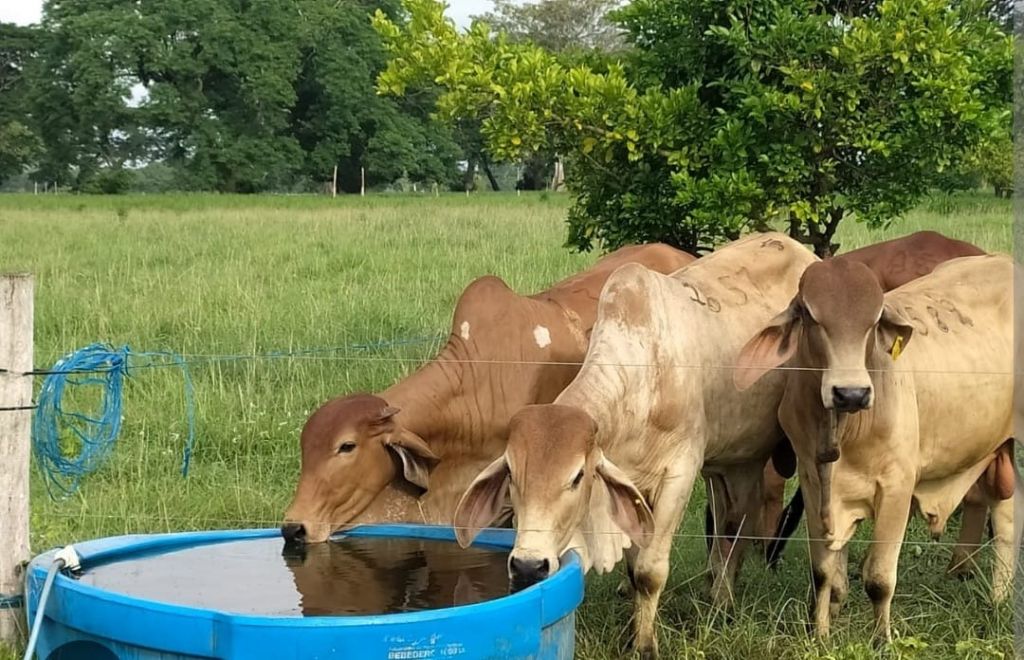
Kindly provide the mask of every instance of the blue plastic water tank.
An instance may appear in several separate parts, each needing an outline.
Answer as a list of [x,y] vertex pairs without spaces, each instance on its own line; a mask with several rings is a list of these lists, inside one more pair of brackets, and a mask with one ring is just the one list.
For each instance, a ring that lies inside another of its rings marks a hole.
[[[45,660],[164,660],[188,658],[299,659],[335,658],[409,660],[444,658],[527,658],[541,660],[569,660],[574,655],[575,611],[583,598],[583,576],[577,556],[570,551],[558,572],[537,585],[511,595],[477,604],[414,612],[368,616],[287,617],[243,615],[229,612],[181,606],[105,590],[58,574],[47,604],[36,653]],[[202,545],[278,536],[276,529],[112,537],[75,544],[84,570],[135,557]],[[452,528],[420,525],[365,525],[345,533],[351,536],[403,537],[454,542]],[[29,618],[34,617],[40,593],[55,550],[36,557],[27,571],[26,592]],[[514,543],[513,530],[486,530],[477,538],[476,545],[510,549]]]

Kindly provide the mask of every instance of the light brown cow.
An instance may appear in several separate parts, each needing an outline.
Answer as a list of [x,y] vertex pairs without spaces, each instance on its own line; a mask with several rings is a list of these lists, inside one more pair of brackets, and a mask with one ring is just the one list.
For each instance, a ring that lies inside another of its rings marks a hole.
[[379,395],[358,394],[330,400],[310,416],[301,434],[301,472],[295,496],[285,516],[282,532],[291,541],[323,542],[336,530],[349,523],[392,521],[450,523],[459,497],[478,472],[503,451],[510,415],[526,404],[552,401],[577,373],[587,347],[587,334],[595,319],[599,294],[610,273],[625,263],[638,263],[660,272],[671,272],[694,260],[692,256],[663,244],[622,248],[598,261],[591,269],[561,281],[545,291],[528,297],[518,295],[497,277],[481,277],[469,285],[456,304],[450,337],[436,358]]
[[[743,347],[735,374],[736,387],[742,391],[779,366],[787,365],[786,388],[778,417],[797,454],[801,488],[805,496],[813,568],[815,625],[818,635],[828,635],[831,615],[838,610],[847,592],[847,544],[862,519],[875,519],[873,538],[863,569],[865,588],[874,605],[877,636],[890,640],[890,605],[895,586],[899,553],[912,507],[923,513],[933,534],[940,534],[948,517],[996,455],[997,450],[1012,433],[1013,264],[1007,255],[955,258],[930,273],[885,295],[871,269],[860,263],[835,259],[810,266],[801,279],[800,291],[789,306]],[[993,598],[1004,599],[1011,578],[1014,549],[1013,500],[991,501],[997,560],[993,580]]]
[[713,594],[719,604],[728,604],[742,542],[730,542],[751,527],[747,514],[757,508],[762,463],[782,436],[776,416],[784,382],[781,374],[738,396],[729,370],[721,368],[755,330],[795,294],[800,273],[817,259],[806,247],[779,233],[747,236],[668,276],[632,264],[617,269],[604,288],[586,359],[580,373],[552,404],[525,408],[512,418],[507,452],[483,471],[463,497],[455,518],[459,543],[469,543],[477,531],[499,516],[507,489],[515,512],[517,535],[510,562],[511,579],[520,584],[535,582],[558,568],[560,555],[569,547],[582,551],[585,565],[599,572],[612,568],[632,541],[627,557],[635,593],[634,644],[643,655],[656,655],[655,621],[658,601],[668,575],[671,544],[697,476],[703,469],[715,507],[715,519],[723,530],[712,549]]
[[[890,291],[930,272],[938,265],[952,259],[965,256],[980,256],[986,254],[981,248],[966,242],[950,238],[933,231],[919,231],[908,235],[870,245],[836,256],[837,260],[857,261],[869,267],[875,275],[884,291]],[[980,488],[988,488],[991,495],[998,488],[1002,499],[1009,498],[1013,490],[1012,451],[1003,451],[987,472],[987,480],[979,480],[965,498],[964,517],[959,541],[950,563],[950,570],[966,575],[971,568],[970,556],[979,546],[988,512],[982,504],[983,495]],[[803,512],[802,494],[798,491],[783,514],[783,497],[786,479],[794,474],[791,466],[783,477],[770,460],[765,466],[764,493],[757,534],[762,539],[773,539],[765,544],[765,553],[769,566],[775,566],[785,546],[786,538],[795,531]],[[792,466],[794,460],[782,458],[783,465]]]

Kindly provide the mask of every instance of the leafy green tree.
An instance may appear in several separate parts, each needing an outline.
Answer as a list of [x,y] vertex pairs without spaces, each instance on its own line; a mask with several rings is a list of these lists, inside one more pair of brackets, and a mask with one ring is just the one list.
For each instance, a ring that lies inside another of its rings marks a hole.
[[[337,165],[341,190],[359,190],[361,168],[366,166],[368,185],[408,173],[412,179],[446,181],[455,175],[456,148],[449,128],[430,118],[430,104],[380,97],[374,89],[375,77],[385,64],[385,53],[369,19],[375,9],[398,19],[394,0],[272,0],[256,3],[227,0],[172,0],[140,4],[132,0],[85,3],[49,0],[44,7],[44,27],[48,36],[39,70],[36,107],[47,148],[46,169],[74,175],[78,188],[102,191],[131,180],[118,171],[132,165],[163,161],[177,174],[179,187],[239,192],[293,189],[302,180],[327,181]],[[130,100],[141,88],[145,93],[138,103]]]
[[36,55],[39,35],[35,29],[7,23],[0,23],[0,183],[23,172],[33,162],[40,152],[41,144],[37,136],[31,129],[32,120],[27,111],[27,90],[26,69]]
[[41,178],[82,188],[104,171],[117,173],[133,160],[145,154],[146,138],[139,124],[139,110],[130,105],[132,81],[125,73],[129,54],[111,31],[116,26],[123,29],[130,24],[131,14],[114,6],[52,1],[45,4],[39,53],[29,69],[31,106],[36,127],[46,149],[38,170]]
[[488,23],[494,30],[503,32],[515,41],[531,42],[553,52],[589,49],[604,52],[610,52],[623,49],[622,29],[608,18],[609,14],[623,3],[619,0],[539,0],[535,2],[521,3],[514,0],[495,0],[493,11],[473,18]]
[[995,195],[999,197],[1010,197],[1013,191],[1013,155],[1014,145],[1009,132],[985,141],[977,150],[974,155],[974,168],[985,183],[993,187]]
[[568,66],[544,49],[491,34],[483,24],[460,35],[433,0],[405,0],[412,20],[401,26],[379,13],[374,21],[393,57],[378,81],[382,91],[401,95],[409,85],[432,79],[444,89],[438,103],[439,114],[450,119],[479,118],[492,153],[505,159],[552,147],[570,158],[567,173],[576,196],[570,215],[570,244],[585,250],[597,243],[609,249],[633,241],[663,240],[687,249],[706,249],[745,230],[779,220],[823,256],[838,248],[831,240],[840,222],[849,215],[872,226],[887,223],[912,206],[930,188],[936,173],[954,165],[1008,119],[1004,106],[988,102],[1010,78],[1011,41],[976,3],[939,0],[883,0],[879,2],[792,0],[635,0],[615,16],[628,35],[634,53],[622,64],[599,72],[588,66]]

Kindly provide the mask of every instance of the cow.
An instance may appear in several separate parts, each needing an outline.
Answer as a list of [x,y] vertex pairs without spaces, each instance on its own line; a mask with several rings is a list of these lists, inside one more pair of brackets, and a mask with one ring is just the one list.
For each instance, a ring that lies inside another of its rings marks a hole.
[[380,394],[358,393],[329,400],[309,417],[301,433],[301,471],[295,494],[286,514],[281,534],[290,542],[321,543],[344,525],[365,522],[405,522],[450,523],[459,497],[477,473],[503,451],[509,417],[523,405],[551,401],[575,377],[586,350],[588,333],[596,317],[598,296],[608,276],[623,263],[638,263],[660,272],[672,272],[696,258],[663,244],[625,247],[602,258],[592,267],[532,296],[517,295],[499,278],[487,275],[472,282],[461,295],[455,308],[449,339],[434,359]]
[[454,518],[459,544],[468,545],[479,531],[501,516],[506,491],[511,499],[517,535],[509,563],[510,577],[518,588],[535,582],[558,570],[561,553],[572,547],[581,553],[585,569],[601,572],[611,570],[625,552],[634,595],[634,646],[645,658],[657,655],[655,624],[658,602],[668,575],[671,544],[699,472],[708,480],[716,521],[725,532],[717,536],[711,553],[712,593],[717,604],[728,605],[732,598],[732,580],[743,545],[743,532],[750,526],[747,514],[757,508],[762,465],[782,437],[776,415],[784,380],[778,374],[738,397],[728,371],[720,366],[795,293],[800,274],[816,258],[806,247],[780,233],[748,235],[668,276],[634,264],[619,267],[604,286],[587,356],[578,375],[552,404],[525,407],[512,418],[506,452],[480,473],[463,495]]
[[[869,267],[875,275],[884,291],[889,291],[929,273],[938,265],[953,258],[986,254],[982,249],[968,242],[950,238],[934,231],[919,231],[908,235],[869,245],[835,257],[835,259],[857,261]],[[764,466],[764,494],[757,532],[757,537],[764,542],[766,560],[769,566],[775,568],[781,556],[788,538],[796,529],[803,512],[802,494],[798,491],[784,511],[782,504],[786,480],[792,476],[795,465],[791,457],[777,455]],[[970,571],[969,554],[979,544],[987,511],[980,503],[984,496],[977,489],[990,487],[980,482],[969,492],[965,502],[965,513],[960,539],[951,559],[950,570],[965,576]],[[1013,482],[1009,471],[1013,456],[1007,451],[999,454],[1004,457],[993,463],[993,470],[1000,470],[1000,475],[990,474],[989,481]],[[711,534],[710,516],[705,530]],[[776,468],[776,464],[783,465],[782,473]],[[780,446],[780,452],[789,448]],[[1003,493],[1005,499],[1010,495]]]
[[[1013,407],[1013,264],[1006,254],[956,258],[938,266],[932,272],[886,294],[869,266],[856,261],[834,259],[810,265],[801,278],[799,291],[790,304],[742,348],[733,377],[738,391],[744,391],[785,364],[787,384],[777,416],[797,455],[800,486],[805,498],[812,561],[814,625],[817,635],[828,636],[831,616],[838,611],[848,591],[847,546],[861,520],[874,518],[873,539],[862,570],[866,591],[874,607],[876,639],[891,641],[890,606],[896,583],[898,558],[910,514],[915,509],[924,516],[933,535],[941,534],[948,517],[993,460],[1012,431]],[[1004,600],[1009,587],[1015,546],[1012,500],[990,500],[997,559],[993,571],[993,600]]]

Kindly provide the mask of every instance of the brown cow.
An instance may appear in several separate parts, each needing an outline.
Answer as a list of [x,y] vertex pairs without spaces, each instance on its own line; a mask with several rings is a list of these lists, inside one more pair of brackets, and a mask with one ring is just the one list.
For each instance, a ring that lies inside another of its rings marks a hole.
[[662,273],[672,272],[693,261],[694,257],[663,244],[625,247],[601,259],[592,268],[531,296],[516,295],[499,277],[487,276],[470,283],[456,305],[449,340],[433,360],[378,395],[357,394],[330,400],[310,416],[301,434],[301,472],[295,496],[285,516],[282,534],[291,541],[322,542],[334,531],[349,523],[390,521],[450,523],[460,496],[479,471],[503,452],[509,418],[524,405],[551,402],[577,373],[586,351],[588,333],[596,317],[599,294],[609,275],[622,264],[637,263]]
[[[933,271],[936,266],[951,259],[966,256],[978,256],[986,254],[983,250],[967,242],[949,238],[935,231],[920,231],[912,234],[863,247],[835,257],[836,260],[856,261],[864,264],[872,270],[884,291],[890,291]],[[795,530],[802,515],[803,505],[802,494],[798,491],[786,509],[782,506],[786,479],[792,475],[795,467],[791,457],[775,458],[776,463],[781,460],[786,467],[781,475],[770,460],[766,465],[764,472],[764,493],[757,533],[761,540],[773,539],[765,544],[766,559],[773,568],[780,558],[788,538]],[[983,495],[978,489],[984,487],[981,480],[965,497],[965,512],[960,539],[952,557],[950,569],[965,575],[970,569],[969,555],[980,544],[987,508],[979,508]],[[1012,454],[1008,454],[1013,444],[1008,442],[1007,447],[988,472],[1000,471],[1001,483],[1012,483]],[[989,477],[993,483],[998,479],[994,473]],[[1011,494],[1005,494],[999,499],[1007,499]]]
[[[982,477],[1011,432],[1014,415],[1012,386],[1014,265],[1006,254],[956,258],[937,267],[932,273],[885,294],[871,270],[860,262],[834,259],[809,266],[801,279],[800,290],[789,306],[748,342],[740,355],[734,380],[741,391],[775,368],[787,364],[786,390],[777,415],[798,456],[801,489],[805,495],[814,582],[815,627],[819,635],[828,635],[830,622],[847,594],[847,546],[861,520],[874,519],[873,539],[862,572],[866,591],[874,606],[876,635],[890,640],[890,606],[896,583],[898,558],[911,511],[920,511],[935,536],[973,483]],[[1008,593],[1016,549],[1013,500],[991,500],[996,556],[993,571],[993,599],[1000,602]]]

